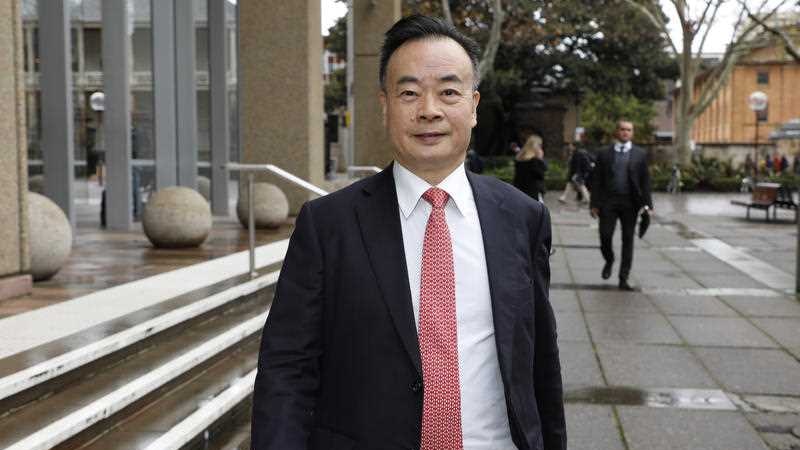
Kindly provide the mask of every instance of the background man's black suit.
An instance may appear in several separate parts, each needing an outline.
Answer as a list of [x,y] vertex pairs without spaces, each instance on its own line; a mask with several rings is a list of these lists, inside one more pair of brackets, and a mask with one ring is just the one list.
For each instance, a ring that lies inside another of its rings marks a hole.
[[[391,167],[377,175],[306,204],[298,216],[263,337],[254,397],[253,450],[339,449],[380,450],[419,448],[423,391],[420,353],[412,306],[395,185]],[[482,230],[490,286],[495,338],[514,445],[523,450],[567,449],[554,315],[548,300],[551,237],[549,215],[543,205],[501,181],[468,172]]]
[[638,211],[645,206],[652,208],[651,186],[646,152],[638,146],[632,145],[629,150],[628,175],[628,184],[629,195],[621,196],[614,193],[614,177],[615,145],[611,146],[598,152],[595,168],[592,173],[591,196],[590,207],[599,210],[599,231],[601,243],[601,251],[607,263],[615,261],[612,242],[616,221],[620,220],[622,231],[622,259],[619,271],[619,280],[627,280],[632,264],[635,228]]

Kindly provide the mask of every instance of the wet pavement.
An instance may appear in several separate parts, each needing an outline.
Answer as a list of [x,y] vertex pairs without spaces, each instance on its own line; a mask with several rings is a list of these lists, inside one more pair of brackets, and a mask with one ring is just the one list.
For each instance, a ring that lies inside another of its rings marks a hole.
[[[552,215],[553,240],[551,300],[557,316],[570,450],[733,449],[800,450],[800,300],[789,292],[794,284],[797,232],[793,211],[779,211],[777,221],[766,222],[757,213],[747,222],[744,209],[730,205],[730,200],[746,198],[748,194],[723,195],[713,194],[655,195],[656,216],[644,239],[637,239],[631,280],[634,292],[616,290],[616,269],[610,280],[602,280],[597,224],[583,207],[559,205],[553,192],[546,199]],[[64,301],[71,289],[95,289],[96,279],[110,284],[148,275],[143,268],[158,266],[156,272],[206,259],[241,247],[243,240],[239,226],[231,221],[201,249],[188,256],[166,252],[155,255],[140,234],[114,235],[91,230],[77,236],[80,247],[63,274],[52,283],[50,297],[38,299],[47,303]],[[220,432],[218,448],[247,445],[247,419]],[[158,436],[134,435],[121,427],[115,436],[120,447],[139,448],[141,443]],[[0,305],[0,316],[19,313],[39,306],[22,302]],[[142,417],[159,418],[160,408],[152,408]],[[133,267],[120,278],[119,265]],[[284,227],[276,234],[287,235],[291,227]],[[21,363],[6,357],[5,364]],[[619,253],[619,231],[614,246]],[[96,335],[97,330],[89,329],[87,335]]]
[[[597,226],[585,209],[557,203],[554,196],[545,198],[552,215],[555,254],[551,258],[552,271],[551,300],[556,313],[564,380],[570,449],[586,450],[719,449],[800,449],[800,438],[794,431],[800,427],[800,301],[793,295],[797,232],[793,211],[779,211],[777,221],[766,222],[756,214],[747,222],[744,209],[730,205],[730,200],[748,195],[688,194],[676,196],[656,195],[654,222],[643,239],[636,239],[631,281],[637,289],[632,293],[616,290],[616,263],[611,280],[600,279],[602,265]],[[615,237],[615,251],[619,254],[619,230]]]

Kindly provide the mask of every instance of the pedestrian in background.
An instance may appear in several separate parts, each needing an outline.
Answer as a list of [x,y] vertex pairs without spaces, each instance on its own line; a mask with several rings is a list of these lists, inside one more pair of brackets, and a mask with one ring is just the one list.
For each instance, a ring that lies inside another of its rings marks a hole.
[[558,200],[562,203],[566,203],[567,199],[570,195],[580,196],[580,202],[587,204],[589,203],[590,195],[586,186],[586,182],[592,169],[593,164],[592,159],[583,148],[577,148],[571,143],[567,145],[570,157],[568,165],[567,182],[563,193]]
[[513,185],[523,192],[535,199],[542,201],[545,191],[545,174],[547,170],[547,165],[543,158],[544,152],[542,145],[542,138],[537,135],[531,135],[527,140],[515,159],[515,170],[514,174]]
[[673,164],[671,172],[670,180],[667,187],[667,192],[673,194],[681,193],[680,192],[682,184],[681,177],[681,172],[678,164]]
[[754,174],[755,166],[753,160],[749,152],[746,156],[744,163],[744,167],[745,177],[750,177],[755,178],[755,172]]
[[592,177],[591,216],[599,219],[599,231],[602,253],[605,263],[601,275],[604,280],[610,277],[615,258],[612,246],[613,236],[617,220],[622,224],[622,259],[619,271],[619,289],[624,290],[633,290],[628,281],[632,263],[636,220],[640,209],[652,210],[651,186],[645,151],[632,143],[634,128],[632,122],[625,120],[618,120],[616,132],[617,141],[606,149],[599,151]]
[[789,172],[789,166],[790,168],[789,162],[786,156],[785,155],[781,155],[781,173],[785,173],[788,174]]

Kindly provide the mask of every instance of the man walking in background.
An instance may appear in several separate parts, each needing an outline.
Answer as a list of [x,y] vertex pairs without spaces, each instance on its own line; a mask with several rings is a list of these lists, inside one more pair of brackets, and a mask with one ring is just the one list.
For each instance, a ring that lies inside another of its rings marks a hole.
[[593,172],[590,209],[592,217],[599,218],[599,230],[601,250],[605,263],[601,274],[603,279],[610,278],[615,259],[612,243],[616,223],[619,219],[622,230],[622,259],[619,271],[619,289],[624,290],[633,290],[628,281],[632,264],[635,228],[638,213],[641,208],[652,210],[651,186],[645,151],[631,142],[634,132],[633,123],[627,120],[618,120],[616,131],[616,143],[598,153],[595,168]]

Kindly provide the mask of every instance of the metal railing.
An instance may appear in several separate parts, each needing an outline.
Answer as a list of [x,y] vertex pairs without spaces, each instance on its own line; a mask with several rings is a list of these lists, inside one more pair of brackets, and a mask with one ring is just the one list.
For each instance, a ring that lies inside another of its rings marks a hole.
[[379,167],[373,166],[348,166],[347,169],[348,176],[352,176],[352,174],[359,172],[371,172],[378,173],[382,171]]
[[320,196],[328,195],[328,192],[276,166],[272,164],[251,164],[229,163],[222,166],[229,171],[247,172],[248,212],[249,254],[249,273],[251,278],[255,278],[258,274],[255,269],[255,233],[254,204],[253,185],[255,172],[268,172],[276,175],[294,184]]

